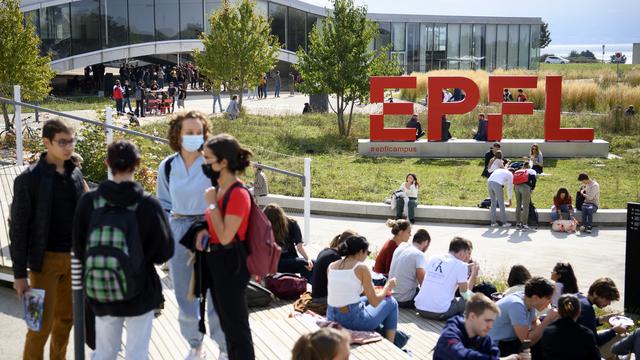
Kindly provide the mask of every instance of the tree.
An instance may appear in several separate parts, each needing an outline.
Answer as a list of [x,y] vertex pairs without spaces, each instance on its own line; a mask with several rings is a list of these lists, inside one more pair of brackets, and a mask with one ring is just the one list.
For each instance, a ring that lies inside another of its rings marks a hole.
[[549,29],[548,28],[548,23],[544,22],[541,26],[540,33],[540,38],[539,47],[542,48],[546,48],[551,42],[552,41]]
[[570,58],[577,58],[581,56],[579,52],[575,50],[572,50],[568,56]]
[[626,55],[622,54],[620,58],[618,59],[615,54],[613,55],[611,55],[611,63],[618,64],[625,64],[627,60],[627,59]]
[[[55,75],[50,65],[52,59],[48,56],[40,56],[40,39],[36,33],[36,29],[31,19],[24,19],[24,15],[20,10],[20,0],[0,0],[0,97],[13,98],[13,85],[21,85],[21,97],[23,101],[32,101],[39,100],[47,96],[50,91],[50,82]],[[13,119],[10,119],[8,105],[4,103],[1,106],[5,124],[5,129],[12,131],[13,127]]]
[[588,59],[597,60],[594,53],[593,53],[589,50],[585,50],[587,51],[582,51],[579,55]]
[[271,30],[269,19],[254,13],[255,1],[244,0],[236,6],[231,6],[228,0],[225,0],[222,8],[211,14],[209,19],[210,29],[208,33],[201,36],[204,47],[204,51],[196,51],[194,56],[201,72],[212,83],[226,83],[230,91],[239,93],[239,106],[242,102],[244,89],[257,84],[261,75],[271,70],[276,65],[279,46],[277,37],[270,34]]
[[[314,26],[309,37],[309,50],[306,54],[302,49],[297,50],[298,63],[295,67],[302,77],[301,91],[308,94],[317,94],[324,93],[336,95],[336,106],[330,103],[331,109],[336,113],[339,132],[340,136],[349,137],[353,116],[353,109],[356,100],[364,101],[369,96],[369,77],[377,75],[398,75],[402,73],[395,56],[390,56],[389,47],[377,51],[369,49],[369,45],[378,34],[378,26],[366,18],[367,12],[366,7],[355,7],[353,0],[334,0],[333,13],[328,13],[321,23]],[[345,122],[345,112],[348,108],[348,120]]]

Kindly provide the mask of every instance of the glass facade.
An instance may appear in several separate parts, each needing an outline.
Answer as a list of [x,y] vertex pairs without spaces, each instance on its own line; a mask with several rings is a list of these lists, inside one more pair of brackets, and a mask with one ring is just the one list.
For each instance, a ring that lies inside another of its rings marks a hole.
[[203,15],[203,0],[180,0],[180,39],[198,39],[204,30]]
[[[34,23],[42,41],[42,53],[52,53],[53,60],[102,49],[158,41],[186,39],[197,39],[201,33],[209,31],[208,19],[211,12],[223,7],[223,0],[80,0],[30,11],[25,14]],[[428,71],[436,69],[484,69],[492,71],[498,68],[508,69],[521,67],[534,69],[538,67],[540,25],[510,24],[402,22],[378,22],[379,33],[368,49],[381,49],[390,45],[390,52],[395,55],[407,73]],[[257,0],[256,13],[271,18],[271,33],[277,36],[284,50],[295,51],[299,48],[309,49],[309,35],[315,24],[320,24],[323,16],[311,13],[289,6],[263,0]],[[234,0],[229,3],[234,5],[239,0]]]
[[306,13],[300,10],[292,8],[288,8],[289,14],[288,12],[287,37],[287,50],[295,52],[299,47],[306,50]]
[[272,34],[278,37],[279,43],[283,45],[283,48],[286,48],[287,41],[286,37],[287,23],[287,7],[285,6],[273,3],[269,3],[268,12],[269,10],[269,16],[272,21],[271,25],[272,29]]

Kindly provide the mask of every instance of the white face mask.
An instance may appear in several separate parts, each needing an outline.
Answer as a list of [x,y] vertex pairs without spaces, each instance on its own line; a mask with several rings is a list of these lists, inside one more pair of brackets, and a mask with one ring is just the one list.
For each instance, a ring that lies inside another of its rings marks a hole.
[[182,146],[185,150],[189,152],[193,152],[198,151],[203,144],[204,143],[204,139],[202,135],[183,135],[182,138]]

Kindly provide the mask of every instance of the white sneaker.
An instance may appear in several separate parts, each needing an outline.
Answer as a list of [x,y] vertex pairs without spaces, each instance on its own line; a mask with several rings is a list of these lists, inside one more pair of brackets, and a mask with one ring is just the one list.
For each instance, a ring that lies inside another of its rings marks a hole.
[[522,224],[521,227],[522,230],[524,231],[529,230],[529,226],[526,224]]
[[203,351],[205,350],[198,351],[195,349],[191,349],[185,360],[202,360],[206,359],[206,353]]
[[502,226],[503,228],[507,228],[511,227],[511,224],[507,222],[508,223],[503,223]]
[[491,223],[491,225],[489,226],[494,227],[498,227],[498,224],[496,223]]

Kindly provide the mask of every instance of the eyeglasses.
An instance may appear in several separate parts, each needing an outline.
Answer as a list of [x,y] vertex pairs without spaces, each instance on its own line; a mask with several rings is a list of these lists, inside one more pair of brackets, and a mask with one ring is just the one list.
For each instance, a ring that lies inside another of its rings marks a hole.
[[77,144],[77,139],[73,138],[70,140],[63,139],[57,140],[52,140],[61,147],[75,146],[76,142]]

